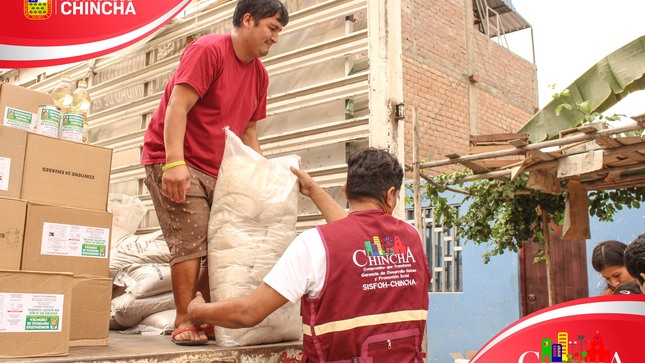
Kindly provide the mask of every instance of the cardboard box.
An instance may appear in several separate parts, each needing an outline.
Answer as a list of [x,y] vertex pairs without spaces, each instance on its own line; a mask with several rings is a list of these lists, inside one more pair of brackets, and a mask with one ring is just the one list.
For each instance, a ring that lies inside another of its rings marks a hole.
[[105,211],[107,206],[112,154],[112,149],[93,146],[49,137],[36,134],[28,133],[21,195],[21,199],[33,202]]
[[0,125],[0,197],[20,198],[22,179],[27,139],[28,132],[10,127]]
[[73,274],[58,273],[0,270],[0,358],[36,357],[51,356],[63,356],[68,354],[72,297],[72,288]]
[[4,198],[0,198],[0,269],[11,270],[20,270],[22,251],[27,205],[25,201],[14,199]]
[[29,270],[59,272],[70,272],[74,274],[108,277],[109,271],[110,230],[112,222],[112,214],[107,212],[40,204],[28,202],[21,270]]
[[109,331],[110,313],[112,294],[112,279],[105,277],[83,276],[75,275],[73,281],[70,338],[70,346],[105,346],[109,344]]
[[45,93],[6,83],[0,83],[0,112],[2,116],[0,124],[28,131],[32,130],[36,123],[36,116],[39,105],[53,105],[52,96]]

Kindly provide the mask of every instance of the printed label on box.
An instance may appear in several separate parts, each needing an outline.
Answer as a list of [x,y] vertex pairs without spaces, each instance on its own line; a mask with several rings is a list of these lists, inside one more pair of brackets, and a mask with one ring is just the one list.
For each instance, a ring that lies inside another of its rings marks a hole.
[[104,228],[52,223],[45,222],[43,225],[43,230],[41,248],[41,255],[52,255],[77,257],[108,258],[108,250],[109,228]]
[[0,190],[5,191],[9,190],[9,181],[11,162],[11,158],[1,157],[0,158]]
[[0,332],[61,332],[63,315],[64,299],[64,294],[39,294],[17,293],[0,293]]
[[6,107],[3,116],[3,123],[4,125],[20,129],[27,131],[31,131],[33,126],[33,121],[36,115],[30,112],[17,109],[9,107]]

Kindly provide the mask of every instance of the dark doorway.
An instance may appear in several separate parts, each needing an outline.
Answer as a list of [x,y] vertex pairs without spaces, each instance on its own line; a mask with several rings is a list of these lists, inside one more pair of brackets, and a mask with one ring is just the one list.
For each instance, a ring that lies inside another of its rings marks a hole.
[[[587,272],[586,240],[561,240],[562,227],[551,224],[552,231],[550,237],[552,244],[552,264],[555,288],[554,303],[560,303],[589,296]],[[548,296],[545,261],[533,262],[537,251],[543,246],[533,243],[527,243],[521,250],[519,255],[520,261],[520,275],[522,312],[525,316],[548,306]]]

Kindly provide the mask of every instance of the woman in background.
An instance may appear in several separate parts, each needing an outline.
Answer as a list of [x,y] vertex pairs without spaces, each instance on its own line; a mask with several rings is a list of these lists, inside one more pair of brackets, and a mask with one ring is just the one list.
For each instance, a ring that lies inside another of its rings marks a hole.
[[594,269],[605,279],[607,286],[605,290],[600,294],[601,296],[613,294],[617,286],[625,282],[634,280],[629,274],[624,263],[624,252],[628,245],[621,242],[613,240],[609,240],[600,243],[594,248],[591,261]]

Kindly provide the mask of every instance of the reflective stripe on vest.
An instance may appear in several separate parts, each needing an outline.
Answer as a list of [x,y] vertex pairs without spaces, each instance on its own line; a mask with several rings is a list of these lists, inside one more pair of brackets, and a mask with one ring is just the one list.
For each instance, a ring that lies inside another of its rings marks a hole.
[[[330,333],[344,331],[360,327],[370,326],[382,324],[416,321],[425,321],[427,318],[427,310],[409,310],[405,311],[402,311],[380,314],[361,316],[355,318],[330,322],[315,326],[314,329],[317,336]],[[311,326],[303,324],[303,335],[312,336]]]

